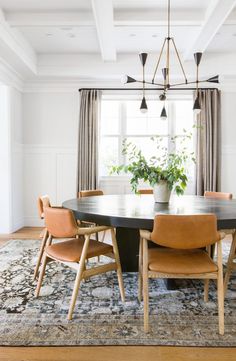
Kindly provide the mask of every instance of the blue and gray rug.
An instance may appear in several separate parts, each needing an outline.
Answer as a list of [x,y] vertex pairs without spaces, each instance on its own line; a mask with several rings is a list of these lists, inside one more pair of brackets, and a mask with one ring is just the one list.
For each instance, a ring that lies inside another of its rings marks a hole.
[[[215,282],[211,282],[210,287],[209,302],[203,303],[203,283],[199,281],[177,281],[178,289],[169,291],[162,280],[150,280],[150,313],[151,331],[147,336],[143,331],[143,305],[137,301],[137,275],[133,273],[124,273],[124,280],[126,295],[126,303],[121,303],[116,273],[112,272],[94,277],[82,284],[72,321],[67,321],[67,314],[72,292],[75,276],[75,272],[67,267],[56,263],[49,263],[39,299],[35,299],[34,294],[36,283],[32,281],[40,241],[16,240],[7,243],[0,251],[0,345],[13,346],[56,346],[89,345],[169,345],[192,346],[236,346],[236,275],[231,280],[225,304],[225,336],[218,336],[218,317],[216,291]],[[229,243],[224,250],[225,258],[228,253]]]

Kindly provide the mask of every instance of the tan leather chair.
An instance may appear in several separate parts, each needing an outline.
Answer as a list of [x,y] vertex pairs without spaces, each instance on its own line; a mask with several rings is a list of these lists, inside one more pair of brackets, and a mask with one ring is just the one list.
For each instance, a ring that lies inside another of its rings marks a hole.
[[[125,300],[123,281],[118,249],[114,229],[110,227],[102,226],[83,228],[79,227],[74,217],[73,212],[67,209],[59,208],[45,208],[45,224],[49,233],[49,237],[45,249],[41,268],[36,291],[36,296],[38,298],[45,271],[46,265],[49,261],[55,261],[60,262],[76,270],[77,271],[72,298],[68,314],[68,319],[71,320],[81,281],[95,275],[114,270],[116,269],[122,301]],[[90,258],[101,255],[105,255],[115,260],[114,262],[87,269],[85,261]],[[90,234],[98,233],[105,230],[110,230],[112,239],[112,245],[113,246],[90,239]],[[52,245],[51,243],[53,238],[71,238],[71,239],[58,243]]]
[[85,197],[98,196],[104,195],[104,194],[102,190],[84,190],[79,192],[78,193],[78,197],[81,198]]
[[[234,261],[235,258],[236,260],[236,230],[234,229],[225,229],[221,231],[232,236],[232,242],[228,259],[226,271],[224,279],[224,293],[226,297],[228,284],[232,271],[236,270],[236,265]],[[205,197],[209,198],[222,199],[226,199],[231,200],[233,197],[232,193],[215,192],[211,192],[207,191],[204,194]]]
[[[204,292],[204,301],[208,300],[209,279],[217,279],[218,297],[219,333],[224,335],[224,302],[223,281],[222,258],[221,239],[225,236],[217,232],[217,222],[215,214],[205,214],[203,215],[157,215],[154,220],[154,227],[152,232],[140,230],[141,241],[140,244],[140,253],[139,300],[143,294],[144,304],[144,328],[145,332],[149,332],[149,303],[148,278],[170,278],[205,279]],[[217,264],[213,262],[208,252],[201,248],[208,247],[213,243],[217,243]],[[148,241],[151,241],[165,248],[152,248],[148,249]]]
[[219,192],[205,191],[204,193],[204,197],[208,198],[221,199],[232,199],[233,197],[234,196],[230,193]]
[[[41,262],[43,253],[47,238],[48,238],[48,232],[46,228],[45,228],[41,234],[42,238],[42,240],[38,257],[34,273],[33,279],[35,280],[38,274],[38,272]],[[45,207],[49,207],[51,206],[50,201],[48,195],[44,195],[38,198],[38,200],[37,205],[38,203],[38,212],[40,219],[44,219],[44,209]]]
[[153,194],[153,189],[140,189],[139,188],[138,193],[143,195],[148,194]]
[[227,290],[230,277],[232,272],[235,271],[236,271],[236,264],[234,261],[236,258],[236,230],[232,236],[232,242],[228,259],[226,271],[224,279],[224,294],[226,297],[227,293]]
[[[96,196],[100,196],[104,195],[104,194],[102,190],[95,189],[97,190],[83,190],[79,192],[78,193],[78,198],[82,198]],[[89,225],[96,226],[96,224],[91,222],[85,221],[83,221],[84,224]],[[103,232],[100,241],[104,243],[106,232]],[[98,242],[98,234],[96,234],[96,239]]]

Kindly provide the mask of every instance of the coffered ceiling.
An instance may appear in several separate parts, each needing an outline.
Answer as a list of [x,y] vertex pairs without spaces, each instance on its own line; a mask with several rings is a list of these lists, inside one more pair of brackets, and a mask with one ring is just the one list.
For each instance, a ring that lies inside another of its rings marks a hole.
[[[80,59],[80,65],[84,64],[87,55],[88,64],[92,63],[91,56],[98,63],[105,64],[112,63],[114,68],[123,61],[128,62],[127,58],[133,59],[141,50],[153,54],[159,52],[166,33],[167,13],[167,0],[9,0],[0,0],[1,17],[0,28],[0,58],[28,77],[43,74],[48,58],[48,63],[52,69],[53,64],[59,68],[62,56],[66,56],[67,64]],[[222,55],[236,53],[236,0],[171,0],[171,33],[185,62],[189,62],[194,51],[203,51],[210,56],[215,53]]]

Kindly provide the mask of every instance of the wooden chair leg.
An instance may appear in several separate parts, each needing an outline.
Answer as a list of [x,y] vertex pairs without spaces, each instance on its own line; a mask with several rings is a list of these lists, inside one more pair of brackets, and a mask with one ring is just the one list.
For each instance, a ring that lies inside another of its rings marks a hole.
[[235,257],[236,251],[236,232],[234,232],[232,236],[232,242],[228,259],[227,263],[227,267],[224,280],[224,295],[226,296],[228,284],[231,274],[234,261],[233,263],[233,261]]
[[71,320],[75,305],[77,297],[79,292],[79,288],[81,281],[83,277],[83,273],[85,269],[85,262],[90,239],[88,235],[86,235],[84,244],[80,260],[79,269],[78,269],[75,281],[74,286],[73,292],[68,314],[68,319]]
[[142,300],[143,285],[142,270],[143,251],[143,244],[142,239],[140,239],[139,248],[139,268],[138,273],[139,271],[138,280],[138,297],[140,303]]
[[48,236],[49,235],[47,230],[45,227],[43,238],[41,242],[40,250],[39,253],[37,262],[34,272],[33,280],[35,280],[37,278],[39,269],[41,262],[45,247]]
[[219,325],[219,333],[220,335],[224,335],[224,295],[223,276],[222,257],[222,253],[221,242],[220,240],[217,244],[217,248],[218,268],[218,274],[217,283],[218,303],[218,307]]
[[205,279],[204,282],[204,302],[208,302],[209,288],[209,279]]
[[[40,290],[42,282],[45,272],[46,265],[50,259],[46,256],[46,253],[44,253],[43,259],[40,272],[38,281],[35,293],[36,298],[38,297]],[[45,247],[45,248],[51,244],[52,242],[52,236],[49,234]]]
[[125,302],[125,294],[123,281],[122,270],[121,266],[120,261],[119,253],[117,244],[115,232],[113,228],[111,230],[111,234],[113,249],[114,254],[116,263],[117,265],[117,274],[119,287],[121,296],[122,302]]
[[39,276],[37,285],[35,293],[35,297],[38,298],[40,291],[43,279],[45,272],[46,266],[47,264],[49,259],[46,254],[44,254],[41,267]]
[[104,231],[103,230],[102,235],[100,242],[104,243],[105,239],[106,231]]
[[147,240],[145,239],[142,240],[143,244],[143,287],[144,313],[144,330],[146,333],[149,332],[149,299],[148,280],[148,253]]

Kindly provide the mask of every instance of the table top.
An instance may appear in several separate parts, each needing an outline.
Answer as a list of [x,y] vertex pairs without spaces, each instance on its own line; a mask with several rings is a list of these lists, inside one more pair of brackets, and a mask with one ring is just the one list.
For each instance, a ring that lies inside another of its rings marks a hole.
[[225,228],[225,229],[236,228],[236,199],[230,200],[219,200],[195,196],[172,196],[169,203],[162,204],[154,202],[153,195],[127,195],[108,195],[82,198],[80,199],[73,199],[65,201],[62,206],[65,208],[71,209],[74,213],[76,218],[81,220],[93,222],[99,224],[117,227],[132,228],[137,228],[152,229],[155,215],[160,214],[172,214],[184,215],[193,214],[216,213],[219,230]]

